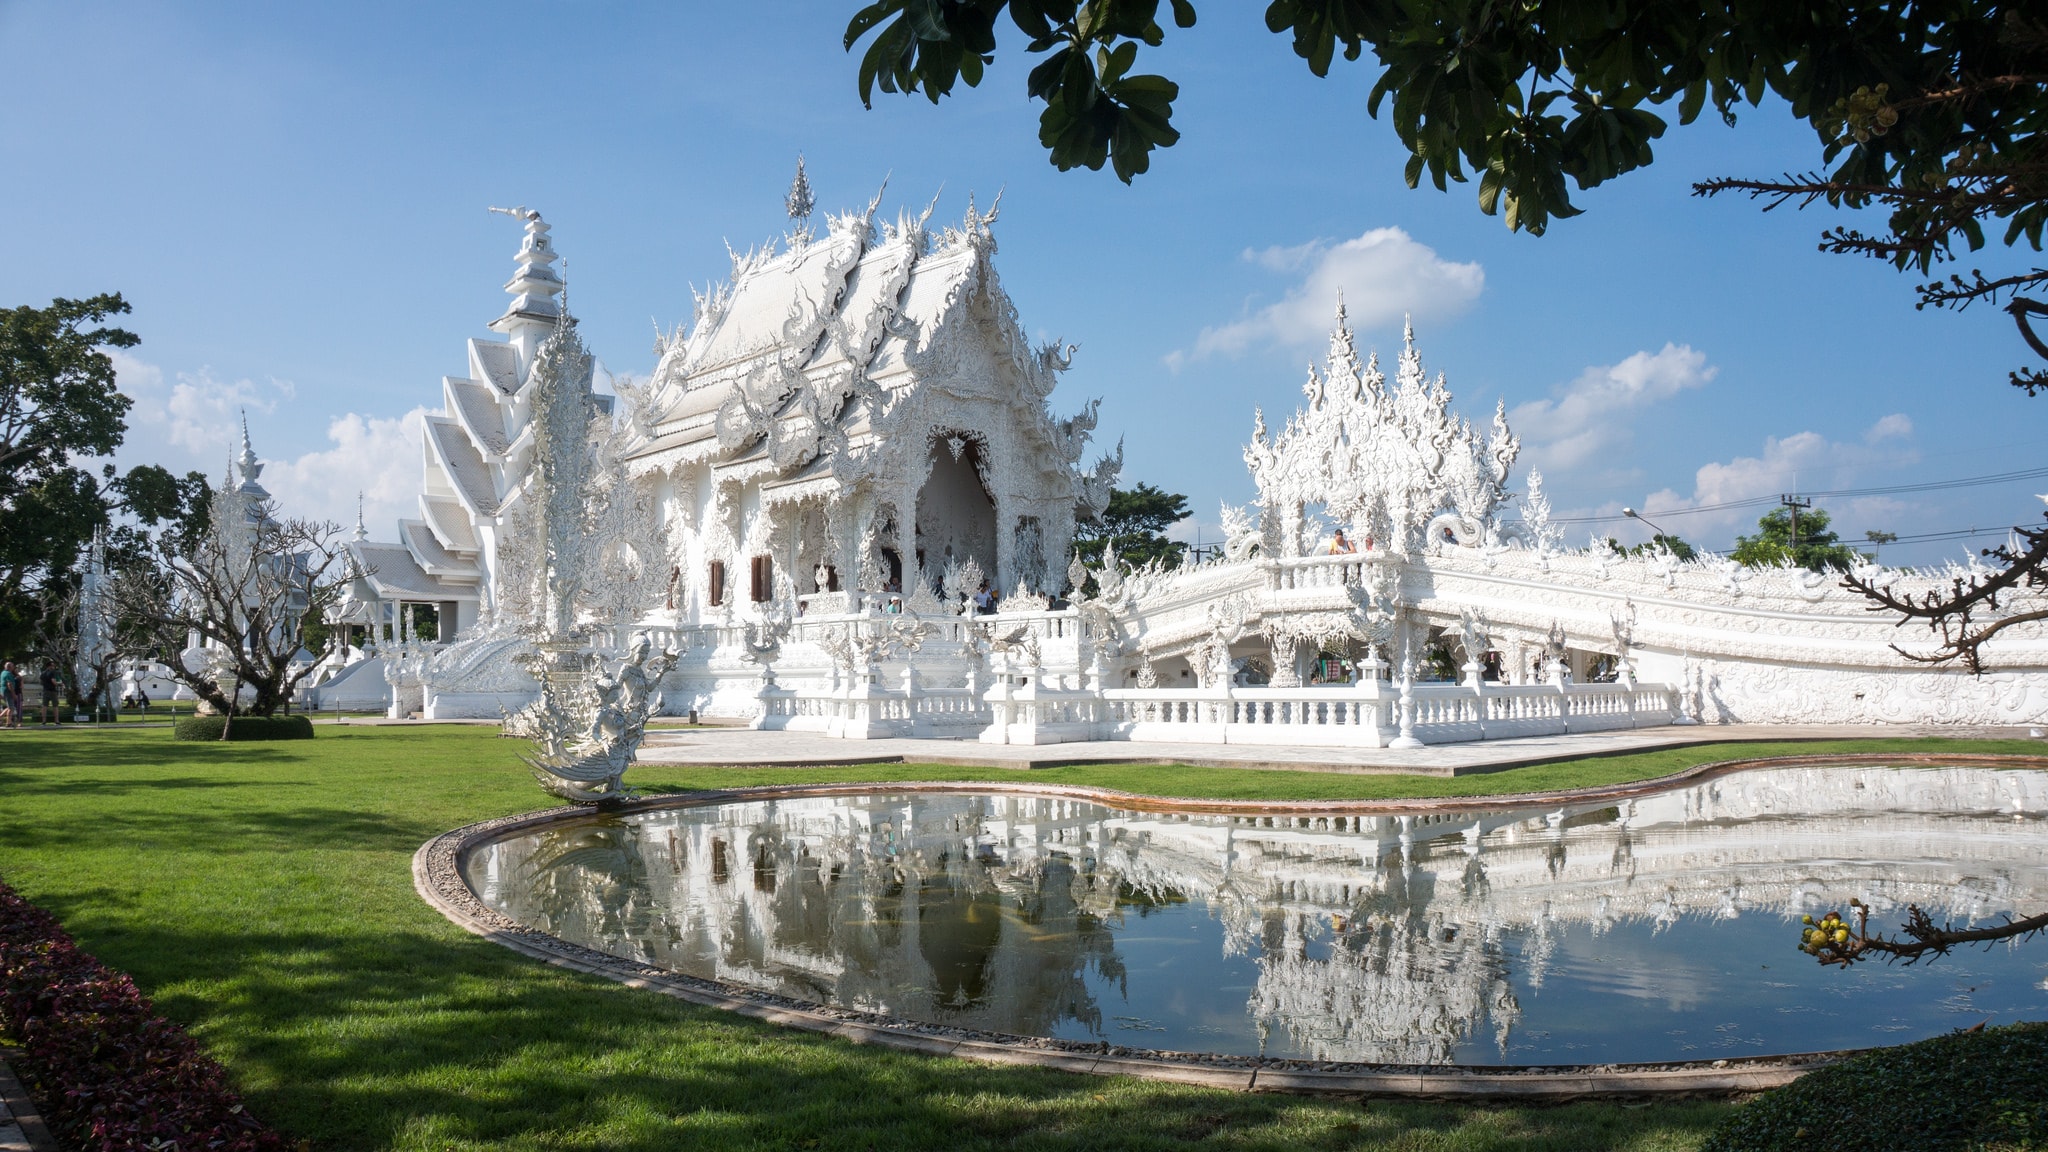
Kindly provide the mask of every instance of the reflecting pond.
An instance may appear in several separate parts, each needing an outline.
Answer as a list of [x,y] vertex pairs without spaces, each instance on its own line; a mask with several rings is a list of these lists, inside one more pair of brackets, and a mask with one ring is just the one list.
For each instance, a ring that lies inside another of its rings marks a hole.
[[580,820],[495,841],[468,856],[466,877],[485,902],[524,924],[625,958],[799,998],[958,1027],[1161,1049],[1394,1063],[1540,1064],[1711,1058],[1857,1047],[1914,1039],[1985,1020],[2048,1019],[2048,943],[2001,944],[1907,967],[1822,968],[1797,951],[1799,916],[1865,900],[1889,930],[1912,902],[1959,923],[2048,907],[2048,772],[1957,768],[1789,767],[1745,772],[1617,804],[1391,815],[1243,816],[1154,813],[1036,794],[875,791],[869,795],[767,800]]

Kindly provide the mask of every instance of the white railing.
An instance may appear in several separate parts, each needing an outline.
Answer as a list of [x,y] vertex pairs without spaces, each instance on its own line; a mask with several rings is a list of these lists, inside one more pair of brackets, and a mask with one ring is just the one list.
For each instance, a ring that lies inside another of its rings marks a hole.
[[872,683],[839,688],[764,688],[760,695],[762,710],[754,725],[762,729],[810,732],[846,739],[868,739],[892,737],[976,739],[992,722],[993,711],[977,694],[964,688],[908,690],[884,688]]
[[1354,686],[1322,686],[1293,688],[1241,687],[1206,689],[1115,689],[1103,691],[1114,727],[1107,738],[1128,740],[1249,744],[1380,747],[1393,737],[1395,698],[1388,684],[1369,682]]
[[1676,722],[1678,693],[1668,686],[1613,683],[1514,686],[1497,684],[1414,684],[1404,699],[1397,686],[1375,680],[1351,686],[1098,690],[1049,688],[1024,675],[1000,676],[990,689],[891,689],[867,682],[841,688],[763,689],[759,727],[858,739],[888,737],[978,738],[984,742],[1036,744],[1088,740],[1112,740],[1261,745],[1387,747],[1405,734],[1425,745],[1649,727]]
[[1371,566],[1397,561],[1392,555],[1381,550],[1351,554],[1285,558],[1269,562],[1269,587],[1280,590],[1361,586],[1366,583],[1366,572]]

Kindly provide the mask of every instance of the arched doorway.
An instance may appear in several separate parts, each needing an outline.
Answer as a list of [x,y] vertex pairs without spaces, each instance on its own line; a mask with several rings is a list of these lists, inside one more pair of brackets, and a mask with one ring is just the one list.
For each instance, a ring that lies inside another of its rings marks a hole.
[[957,433],[934,437],[929,450],[929,468],[916,502],[916,548],[930,574],[942,572],[949,562],[963,563],[971,557],[993,584],[997,570],[997,526],[994,502],[982,482],[978,466],[981,462],[981,445]]

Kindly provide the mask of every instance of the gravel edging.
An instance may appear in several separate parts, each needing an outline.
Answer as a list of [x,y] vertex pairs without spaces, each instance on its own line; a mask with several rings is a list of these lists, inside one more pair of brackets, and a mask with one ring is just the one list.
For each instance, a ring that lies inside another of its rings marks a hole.
[[[592,808],[570,806],[502,817],[451,830],[424,843],[411,860],[415,890],[429,905],[470,933],[552,965],[769,1022],[901,1051],[1105,1075],[1119,1075],[1245,1091],[1450,1098],[1535,1099],[1754,1092],[1780,1086],[1851,1053],[1844,1051],[1667,1063],[1536,1066],[1410,1066],[1323,1062],[1164,1051],[965,1030],[850,1010],[684,975],[589,949],[520,924],[484,904],[463,878],[461,866],[471,850],[534,826],[596,818]],[[606,814],[759,800],[896,791],[1012,793],[1090,800],[1133,810],[1225,814],[1296,815],[1478,809],[1630,798],[1752,768],[1884,762],[2048,769],[2048,757],[1836,754],[1719,761],[1641,782],[1554,792],[1408,800],[1287,802],[1172,799],[1090,787],[1019,782],[884,782],[754,786],[643,797],[605,808]]]

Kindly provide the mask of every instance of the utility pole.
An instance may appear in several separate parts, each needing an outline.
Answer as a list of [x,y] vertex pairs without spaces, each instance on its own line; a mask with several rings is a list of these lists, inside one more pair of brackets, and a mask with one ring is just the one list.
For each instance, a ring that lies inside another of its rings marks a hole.
[[1789,550],[1793,560],[1797,564],[1798,518],[1799,510],[1811,507],[1813,502],[1810,498],[1802,499],[1795,493],[1793,494],[1781,494],[1781,506],[1790,510],[1790,525],[1791,533]]

